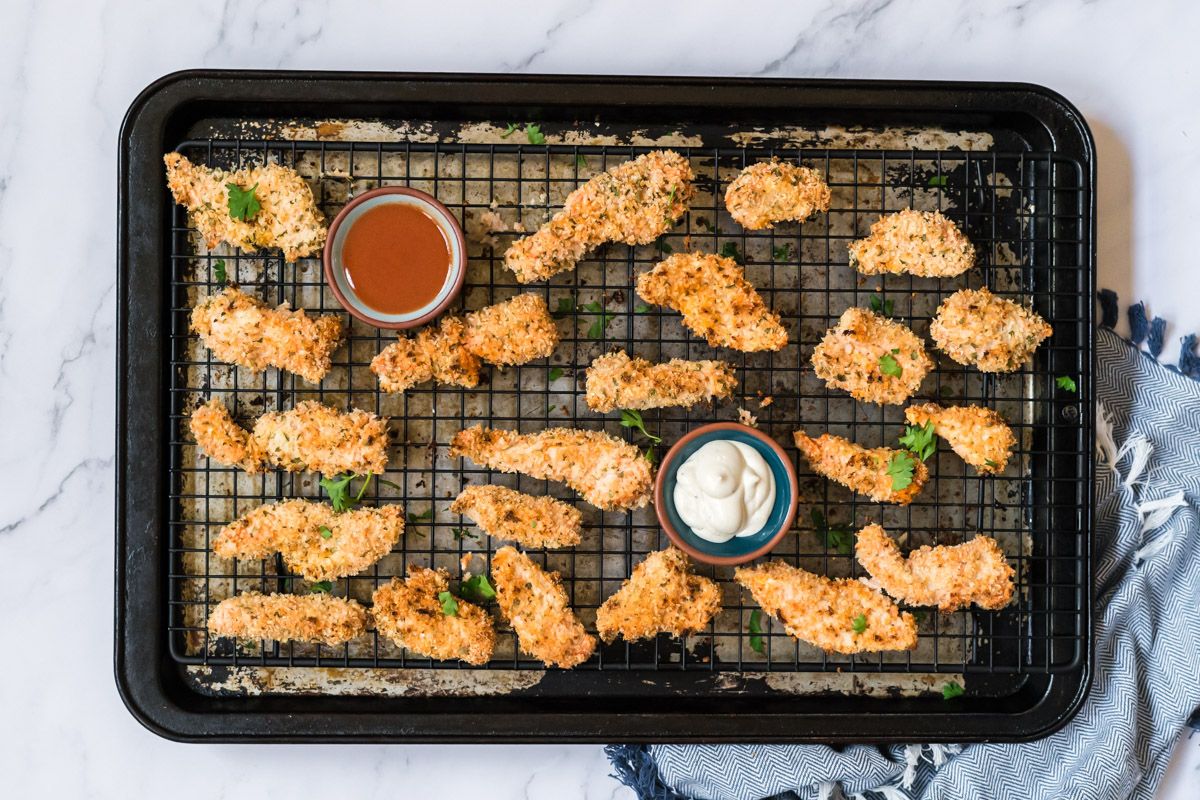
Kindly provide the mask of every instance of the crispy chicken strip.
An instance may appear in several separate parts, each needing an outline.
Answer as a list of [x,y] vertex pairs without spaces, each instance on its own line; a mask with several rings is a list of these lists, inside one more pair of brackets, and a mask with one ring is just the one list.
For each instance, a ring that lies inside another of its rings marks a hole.
[[[311,189],[295,170],[274,163],[233,172],[196,166],[177,152],[164,155],[168,186],[176,202],[186,207],[194,224],[210,249],[224,241],[250,253],[265,247],[279,247],[288,263],[319,252],[324,244],[327,232],[323,217],[314,200]],[[262,208],[248,220],[235,219],[229,214],[229,184],[246,191],[252,189]]]
[[778,315],[770,310],[753,286],[746,280],[744,271],[733,259],[713,254],[676,253],[637,278],[637,293],[647,302],[670,307],[682,313],[685,326],[707,340],[709,344],[748,352],[781,350],[787,343],[787,332]]
[[191,317],[191,329],[201,337],[217,358],[259,372],[270,366],[296,373],[310,382],[319,384],[331,366],[331,354],[342,339],[342,325],[338,315],[308,316],[304,310],[291,310],[287,303],[273,309],[258,299],[232,286],[222,292],[207,297],[194,308]]
[[943,301],[930,325],[930,334],[938,348],[957,363],[976,366],[981,372],[1009,372],[1017,370],[1029,359],[1040,344],[1053,333],[1052,327],[1034,311],[1026,309],[1014,302],[994,295],[984,287],[977,290],[965,289],[958,291]]
[[586,372],[586,403],[593,411],[608,412],[617,409],[647,409],[675,406],[689,407],[708,399],[729,397],[738,384],[733,367],[725,362],[714,360],[691,361],[677,358],[665,363],[655,364],[639,357],[630,358],[623,350],[595,358]]
[[721,607],[721,591],[714,581],[691,573],[687,556],[674,547],[652,553],[636,567],[620,589],[606,600],[597,612],[597,627],[600,637],[608,644],[619,635],[630,641],[652,637],[659,633],[667,633],[678,637],[698,632],[704,629]]
[[498,605],[516,632],[520,648],[550,666],[571,668],[588,659],[596,647],[597,640],[586,631],[570,607],[568,596],[557,572],[543,570],[527,556],[510,546],[504,546],[492,558],[492,577],[496,588]]
[[586,502],[605,510],[641,508],[649,502],[653,478],[651,466],[636,447],[602,432],[554,427],[530,435],[475,426],[454,435],[449,453],[453,457],[464,456],[481,465],[504,472],[520,472],[535,478],[562,481],[579,493]]
[[480,359],[465,348],[466,328],[462,320],[456,317],[443,317],[436,327],[426,327],[411,337],[401,335],[398,340],[384,348],[371,362],[370,369],[378,378],[383,389],[391,393],[401,393],[414,386],[433,380],[443,384],[473,388],[479,383]]
[[851,244],[849,248],[850,265],[861,273],[871,275],[905,273],[921,277],[950,277],[960,275],[974,265],[975,251],[968,239],[955,224],[937,211],[927,212],[907,209],[881,217],[872,225],[870,235]]
[[518,365],[551,355],[559,342],[559,334],[544,299],[538,294],[524,293],[500,303],[469,313],[466,317],[466,347],[470,352],[489,363],[501,365]]
[[364,633],[367,625],[367,610],[357,602],[323,593],[302,595],[282,594],[263,595],[255,592],[247,592],[221,601],[210,613],[207,623],[208,632],[214,636],[228,636],[243,639],[308,642],[318,642],[330,646],[338,646]]
[[951,546],[924,546],[912,551],[906,559],[897,545],[878,524],[871,524],[859,531],[856,540],[856,558],[871,575],[871,584],[904,603],[916,606],[937,606],[942,613],[949,613],[975,604],[986,610],[998,610],[1008,605],[1014,593],[1014,569],[1006,562],[1004,554],[994,539],[986,536],[978,536],[962,544]]
[[831,199],[830,189],[817,170],[786,163],[773,158],[768,161],[761,161],[746,168],[729,184],[725,196],[725,204],[732,217],[746,228],[754,230],[773,227],[774,223],[791,220],[802,222],[818,211],[828,211]]
[[828,330],[812,354],[814,373],[832,387],[844,390],[859,401],[883,404],[903,404],[919,387],[925,376],[934,366],[920,338],[904,325],[864,309],[852,307],[845,310],[836,326]]
[[811,573],[778,560],[757,566],[737,568],[734,573],[735,580],[749,590],[755,601],[768,613],[780,617],[789,635],[827,651],[846,654],[892,650],[911,650],[917,645],[917,626],[911,614],[904,612],[880,592],[852,579],[833,579]]
[[936,435],[946,440],[956,454],[982,474],[992,474],[1004,471],[1016,441],[1013,431],[996,411],[975,405],[944,407],[931,403],[906,407],[905,416],[910,424],[923,426],[928,423],[933,423]]
[[344,472],[363,474],[384,472],[387,464],[387,427],[385,422],[371,413],[357,409],[341,412],[315,401],[300,401],[291,411],[266,413],[259,418],[249,433],[235,424],[227,409],[218,400],[214,399],[192,413],[191,430],[202,450],[214,460],[241,467],[251,474],[262,471],[268,464],[292,472],[311,470],[330,478]]
[[514,272],[520,283],[544,280],[559,272],[570,269],[589,251],[606,242],[614,241],[629,244],[647,244],[666,232],[684,213],[694,193],[692,168],[686,158],[672,151],[653,151],[621,164],[594,177],[567,196],[563,209],[535,233],[515,241],[505,253],[505,266]]
[[[823,434],[813,440],[802,431],[795,431],[794,436],[796,446],[805,457],[814,471],[876,501],[908,505],[915,498],[928,478],[928,469],[920,459],[903,450],[884,448],[866,449],[844,438],[829,434]],[[898,459],[912,465],[912,482],[903,489],[893,489],[894,483],[892,476],[888,474],[889,465]]]
[[530,548],[560,548],[573,546],[581,542],[582,514],[573,506],[550,497],[534,497],[506,487],[489,485],[466,486],[451,505],[450,512],[463,514],[472,520],[490,536],[513,541]]
[[483,608],[455,597],[455,614],[446,614],[438,595],[449,592],[449,578],[445,569],[436,570],[409,565],[407,580],[394,579],[374,592],[372,614],[376,630],[396,644],[427,657],[443,660],[459,659],[473,665],[482,665],[489,661],[493,653],[496,635],[490,616]]
[[300,499],[259,506],[224,527],[213,542],[213,551],[222,558],[264,558],[276,552],[281,553],[287,568],[310,581],[332,580],[362,571],[390,552],[404,531],[403,507],[397,503],[375,508],[359,508],[336,514],[330,505]]

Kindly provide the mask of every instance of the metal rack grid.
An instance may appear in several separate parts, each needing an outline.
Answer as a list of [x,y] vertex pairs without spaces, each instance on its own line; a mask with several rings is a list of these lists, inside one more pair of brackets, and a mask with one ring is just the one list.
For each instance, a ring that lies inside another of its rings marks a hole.
[[[917,611],[920,643],[914,652],[840,656],[798,643],[767,619],[763,654],[751,649],[747,623],[755,604],[731,579],[731,569],[695,566],[721,583],[724,608],[705,632],[691,637],[604,645],[580,670],[672,670],[1037,673],[1073,669],[1081,659],[1084,640],[1083,530],[1057,530],[1049,522],[1071,508],[1077,521],[1087,502],[1079,398],[1055,390],[1055,375],[1086,375],[1086,225],[1082,165],[1049,152],[673,148],[691,158],[699,192],[688,213],[670,233],[648,246],[609,245],[546,284],[518,285],[501,263],[514,221],[532,231],[584,180],[649,148],[620,146],[206,140],[185,142],[178,149],[196,162],[232,168],[271,159],[294,166],[310,181],[327,218],[355,194],[378,185],[409,185],[431,192],[465,222],[471,259],[460,305],[472,310],[524,291],[540,292],[559,315],[560,344],[550,360],[488,373],[477,389],[424,385],[397,396],[382,394],[366,364],[392,337],[343,314],[349,336],[320,387],[274,370],[258,375],[217,362],[187,327],[197,298],[216,289],[214,263],[224,260],[230,279],[266,300],[324,312],[342,311],[323,283],[319,257],[286,264],[277,253],[243,255],[224,248],[206,252],[179,206],[172,211],[170,315],[172,402],[169,637],[172,656],[183,664],[471,668],[412,655],[371,633],[342,647],[208,639],[203,627],[207,613],[218,601],[239,591],[308,591],[277,559],[222,561],[208,546],[223,524],[263,502],[319,494],[315,476],[278,473],[248,476],[204,458],[186,434],[188,414],[209,396],[222,398],[243,421],[307,398],[389,417],[393,444],[386,479],[400,488],[372,482],[365,503],[404,502],[410,523],[395,551],[365,573],[335,582],[334,593],[369,602],[372,590],[413,563],[459,571],[467,553],[479,573],[497,545],[447,507],[463,485],[488,481],[574,500],[559,484],[491,472],[445,454],[453,433],[478,422],[530,432],[555,424],[594,428],[637,440],[613,415],[593,414],[581,400],[583,373],[592,358],[617,346],[647,358],[723,358],[736,365],[740,390],[731,404],[644,412],[647,427],[664,439],[659,454],[684,432],[712,419],[735,419],[743,408],[794,457],[802,483],[797,526],[771,555],[829,576],[862,575],[852,556],[817,534],[813,510],[838,527],[879,522],[906,545],[953,543],[978,532],[997,537],[1017,572],[1018,598],[1002,613]],[[944,446],[930,462],[931,481],[908,508],[873,503],[813,474],[791,444],[794,429],[841,434],[868,447],[894,443],[903,429],[903,409],[859,404],[815,378],[808,363],[812,348],[845,308],[878,297],[894,304],[894,315],[923,337],[939,302],[958,288],[981,285],[1033,306],[1055,326],[1055,334],[1021,371],[989,376],[954,364],[929,347],[938,364],[918,395],[941,402],[980,403],[999,411],[1018,433],[1015,454],[1003,476],[978,477]],[[792,331],[788,347],[772,355],[716,351],[689,333],[670,309],[645,307],[632,290],[634,279],[669,250],[736,253],[751,280]],[[859,276],[846,266],[846,247],[881,214],[908,206],[940,209],[964,228],[978,250],[981,266],[956,280]],[[536,561],[561,573],[575,609],[593,631],[596,609],[645,554],[667,545],[651,509],[613,514],[576,502],[585,515],[584,541],[575,549],[532,552]],[[752,233],[733,222],[723,208],[724,188],[742,166],[773,155],[820,169],[834,192],[831,210],[807,223]],[[516,651],[514,634],[498,618],[498,648],[487,669],[541,669],[543,665]],[[611,319],[584,309],[598,301]]]

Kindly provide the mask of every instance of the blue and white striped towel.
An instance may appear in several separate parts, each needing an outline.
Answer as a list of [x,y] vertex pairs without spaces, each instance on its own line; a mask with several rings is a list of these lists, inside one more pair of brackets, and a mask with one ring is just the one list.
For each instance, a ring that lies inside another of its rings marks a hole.
[[[1135,324],[1133,344],[1102,328],[1097,341],[1098,457],[1096,668],[1093,688],[1079,715],[1062,730],[1042,740],[1025,744],[870,746],[853,747],[724,745],[610,746],[609,753],[621,781],[635,789],[642,800],[758,800],[762,798],[881,798],[885,800],[988,798],[1002,800],[1151,798],[1164,773],[1176,740],[1200,702],[1200,383],[1189,376],[1197,365],[1189,341],[1179,370],[1164,367],[1136,346],[1147,334]],[[1116,297],[1107,296],[1105,319],[1111,328]]]

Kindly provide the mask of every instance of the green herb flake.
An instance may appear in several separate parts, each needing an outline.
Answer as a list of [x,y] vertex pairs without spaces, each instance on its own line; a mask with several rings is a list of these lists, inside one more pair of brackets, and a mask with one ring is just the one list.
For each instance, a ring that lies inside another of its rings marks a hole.
[[777,245],[772,250],[772,255],[774,260],[779,261],[785,261],[792,258],[792,249],[790,245]]
[[646,449],[642,456],[652,465],[657,464],[657,456],[654,449],[653,445],[652,445]]
[[541,131],[539,125],[528,123],[524,131],[530,144],[537,145],[545,144],[546,140],[545,136]]
[[599,314],[598,318],[593,321],[586,334],[589,338],[598,339],[602,337],[607,326],[615,318],[615,314],[607,312],[603,304],[598,301],[593,301],[581,306],[583,310],[593,314]]
[[893,353],[885,353],[879,359],[879,367],[882,374],[886,376],[895,377],[900,377],[904,370],[895,358]]
[[663,238],[660,238],[657,242],[657,249],[665,255],[669,255],[674,251],[672,246]]
[[640,303],[634,309],[635,313],[642,314],[648,313],[652,311],[652,307],[644,303]]
[[945,700],[950,700],[963,695],[965,691],[963,686],[956,682],[946,682],[942,688],[942,695]]
[[342,513],[355,506],[357,502],[351,493],[350,485],[356,475],[348,473],[332,478],[321,478],[319,482],[320,487],[328,494],[331,504],[335,513]]
[[323,525],[318,528],[320,534],[322,538],[327,540],[331,538],[333,534],[332,530],[328,527]]
[[249,221],[261,211],[261,204],[256,196],[257,183],[247,190],[242,189],[236,184],[229,182],[226,186],[228,193],[228,208],[230,217],[237,220]]
[[310,584],[309,588],[311,593],[331,593],[332,589],[332,581],[322,581]]
[[855,536],[853,529],[846,525],[829,525],[822,510],[812,509],[810,514],[816,533],[824,540],[826,547],[834,550],[844,555],[848,555],[853,551]]
[[937,445],[933,422],[928,422],[923,426],[910,425],[905,427],[905,432],[899,439],[900,444],[923,461],[927,461],[936,451]]
[[894,310],[894,301],[890,299],[882,299],[875,295],[871,295],[869,299],[869,307],[872,312],[888,317],[893,316]]
[[1077,385],[1075,380],[1069,376],[1058,376],[1055,381],[1057,387],[1066,391],[1077,392]]
[[914,457],[907,451],[901,451],[896,453],[888,463],[886,473],[892,480],[892,491],[900,491],[907,488],[912,484],[915,465]]
[[486,575],[475,575],[459,584],[459,595],[466,600],[478,603],[485,603],[495,599],[496,592]]
[[623,427],[635,429],[645,438],[656,444],[662,443],[662,438],[649,433],[646,429],[643,418],[639,412],[635,410],[623,409],[621,412],[621,419],[620,423]]
[[727,241],[722,246],[719,253],[722,256],[733,260],[740,265],[744,264],[743,258],[739,251],[736,243],[731,241]]
[[478,540],[478,534],[475,533],[463,527],[454,527],[450,529],[453,537],[456,541],[462,541],[467,538]]
[[553,382],[564,376],[564,370],[560,367],[551,367],[548,373],[548,381]]
[[518,129],[518,125],[515,123],[508,123],[508,124],[504,132],[499,137],[503,139],[506,139],[514,133]]
[[755,651],[761,654],[765,654],[765,642],[762,635],[764,631],[761,624],[762,615],[761,610],[756,609],[751,612],[748,628],[751,635],[749,641],[750,647]]
[[214,276],[217,283],[226,283],[228,279],[227,274],[226,264],[224,260],[218,260],[213,264]]
[[589,165],[585,157],[581,154],[577,154],[576,159],[576,165],[578,169],[590,169]]
[[995,468],[999,465],[993,459],[985,459],[985,463],[987,467]]
[[859,613],[852,621],[852,629],[857,634],[862,634],[867,630],[868,624],[865,615]]
[[943,175],[939,175],[937,176],[931,176],[928,181],[928,188],[946,188],[947,184],[947,176]]
[[433,508],[431,507],[422,512],[417,515],[411,512],[406,515],[409,523],[416,524],[430,521],[433,517]]
[[557,302],[557,307],[551,314],[554,319],[561,319],[573,313],[576,308],[574,299],[570,297],[560,297]]
[[457,600],[451,592],[447,591],[443,591],[438,593],[437,597],[442,609],[443,614],[447,616],[457,616],[458,608],[458,604]]

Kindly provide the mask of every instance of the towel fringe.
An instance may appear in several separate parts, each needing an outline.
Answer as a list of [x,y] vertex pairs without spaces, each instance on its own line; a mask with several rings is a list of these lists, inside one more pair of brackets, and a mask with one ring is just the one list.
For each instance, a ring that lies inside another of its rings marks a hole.
[[1124,486],[1131,487],[1138,481],[1145,469],[1153,452],[1153,446],[1149,438],[1139,433],[1135,433],[1130,436],[1117,452],[1114,464],[1120,462],[1126,453],[1132,454],[1129,470],[1123,482]]
[[906,789],[910,789],[914,784],[916,777],[917,768],[922,757],[924,745],[906,745],[903,750],[905,761],[905,767],[900,780],[899,785]]

